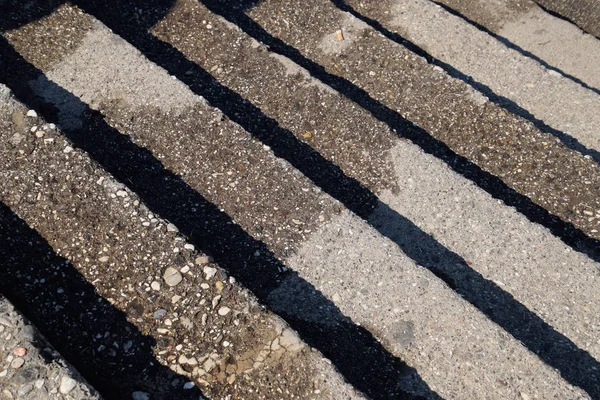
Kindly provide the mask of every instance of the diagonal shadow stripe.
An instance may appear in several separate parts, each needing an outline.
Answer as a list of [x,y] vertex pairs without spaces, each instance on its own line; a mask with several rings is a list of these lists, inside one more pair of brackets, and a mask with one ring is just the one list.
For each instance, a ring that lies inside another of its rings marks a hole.
[[0,0],[0,32],[3,32],[18,28],[26,24],[46,16],[53,12],[58,7],[67,1],[65,0],[26,1],[18,0]]
[[[565,72],[559,68],[552,65],[529,51],[526,50],[502,36],[493,32],[484,26],[472,20],[457,10],[438,0],[428,0],[439,6],[449,13],[464,20],[466,22],[472,25],[481,31],[493,37],[502,43],[507,47],[512,49],[518,52],[522,55],[531,59],[537,62],[546,68],[546,69],[555,71],[586,89],[593,91],[595,93],[600,95],[600,89],[594,87],[586,83],[580,79],[572,75]],[[349,6],[345,2],[345,6]],[[382,33],[387,36],[383,31]]]
[[[423,398],[406,393],[407,380],[412,390],[434,400],[442,399],[423,382],[416,371],[388,352],[368,330],[355,324],[311,284],[288,270],[270,251],[265,244],[253,238],[216,207],[174,173],[166,169],[148,150],[137,145],[106,123],[100,113],[92,110],[72,94],[47,79],[46,84],[57,97],[58,103],[68,97],[70,103],[77,102],[86,109],[83,129],[65,130],[64,134],[78,147],[85,151],[104,169],[139,195],[152,212],[174,223],[195,246],[214,258],[217,263],[235,277],[240,283],[253,292],[262,303],[277,309],[280,314],[308,345],[316,348],[329,358],[344,377],[357,389],[374,399],[410,399]],[[27,83],[43,77],[43,73],[24,60],[4,38],[0,38],[0,83],[6,84],[21,102],[34,109],[49,122],[58,122],[56,107],[51,103],[43,103]],[[269,294],[280,285],[282,279],[295,279],[298,289],[295,299],[295,306],[303,307],[310,313],[321,315],[325,312],[330,319],[327,324],[312,323],[294,318],[294,311],[286,312],[284,307],[270,303]]]
[[[589,15],[590,13],[594,14],[592,7],[588,8],[585,3],[580,3],[582,7],[588,9],[581,15],[577,15],[577,12],[571,13],[568,12],[569,8],[569,4],[562,3],[562,8],[560,2],[556,2],[544,0],[531,0],[546,12],[555,17],[568,22],[576,26],[585,32],[599,40],[600,40],[600,26],[585,21],[583,15]],[[592,1],[587,3],[593,5]],[[596,9],[600,10],[600,8]]]
[[[376,118],[387,125],[401,137],[409,139],[427,153],[437,157],[449,166],[452,170],[470,180],[494,197],[515,208],[532,222],[542,225],[548,229],[565,243],[576,250],[585,254],[596,262],[600,262],[600,241],[590,237],[571,223],[562,220],[509,186],[498,177],[484,170],[464,157],[457,154],[447,145],[380,102],[374,99],[364,90],[346,79],[327,72],[325,68],[301,54],[298,50],[270,34],[262,27],[238,9],[225,6],[214,0],[202,0],[203,4],[213,12],[237,26],[248,35],[268,46],[270,51],[285,56],[308,71],[314,77],[332,88],[370,113]],[[173,61],[152,52],[148,51],[147,56],[193,88],[200,83],[195,83],[193,74],[186,77]],[[115,18],[106,15],[104,22],[109,23],[124,37],[143,51],[142,33],[128,32],[128,27],[115,22]],[[156,43],[167,51],[178,52],[170,47]],[[179,54],[178,62],[183,63],[185,59],[183,55]]]
[[[163,399],[184,399],[197,400],[203,393],[196,387],[185,391],[181,385],[174,387],[170,383],[175,379],[185,382],[188,378],[176,374],[167,367],[161,365],[155,357],[152,350],[155,343],[151,337],[143,335],[134,325],[128,322],[125,314],[117,309],[97,293],[95,289],[68,260],[56,254],[44,238],[0,201],[0,292],[19,309],[102,396],[107,399],[131,399],[131,393],[135,391],[151,392]],[[121,346],[129,340],[133,343],[131,349],[126,351]],[[118,351],[111,352],[114,343],[121,345]],[[99,351],[100,346],[104,346],[106,351]]]
[[[363,15],[350,6],[343,0],[330,0],[341,10],[347,12],[366,23],[389,39],[405,47],[416,54],[422,57],[429,63],[433,65],[438,66],[451,76],[467,84],[474,89],[485,95],[491,102],[512,113],[517,115],[530,122],[541,131],[552,135],[559,139],[567,147],[584,155],[590,156],[598,163],[600,163],[600,153],[597,149],[590,148],[579,142],[579,140],[572,136],[548,125],[542,120],[537,118],[530,112],[513,101],[503,96],[497,94],[489,87],[482,83],[475,80],[449,64],[434,57],[421,47],[398,34],[387,29],[378,21]],[[556,70],[566,76],[563,72],[546,64],[547,68]],[[600,94],[599,90],[586,86],[586,88]],[[498,37],[494,37],[504,44],[509,45]],[[445,9],[448,8],[442,4],[438,4]],[[544,62],[541,60],[535,60],[539,62]],[[487,32],[493,36],[493,33]]]
[[[81,0],[78,4],[136,47],[151,60],[185,83],[196,93],[204,97],[211,105],[220,109],[231,119],[272,149],[277,156],[285,159],[326,192],[341,202],[350,210],[371,224],[382,234],[395,241],[406,254],[419,264],[427,268],[439,277],[492,320],[520,341],[549,365],[558,369],[568,382],[600,396],[598,381],[600,374],[600,364],[585,351],[580,349],[569,339],[560,333],[494,283],[469,267],[464,259],[446,248],[407,219],[385,205],[371,192],[357,181],[345,175],[338,166],[332,163],[306,144],[298,140],[291,132],[280,127],[276,121],[266,116],[262,111],[235,92],[220,84],[217,80],[170,45],[159,40],[145,31],[145,26],[135,26],[126,17],[128,8],[110,10]],[[451,152],[448,148],[417,128],[412,137],[431,153],[441,158],[465,176],[492,177],[485,184],[491,186],[499,180]],[[242,29],[246,31],[251,23],[247,22],[248,16],[236,14],[232,16],[219,7],[212,11],[221,12],[233,23],[243,22]],[[396,116],[394,121],[401,123],[401,127],[412,124]],[[339,85],[347,83],[339,77]],[[414,136],[423,134],[426,140]],[[375,219],[373,213],[374,209],[378,210]],[[271,38],[275,44],[279,43],[277,39]],[[155,9],[149,7],[148,13]]]

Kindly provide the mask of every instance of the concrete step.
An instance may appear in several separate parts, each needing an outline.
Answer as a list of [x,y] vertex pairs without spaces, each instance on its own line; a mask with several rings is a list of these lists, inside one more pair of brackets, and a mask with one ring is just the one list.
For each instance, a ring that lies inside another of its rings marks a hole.
[[548,69],[550,73],[558,77],[557,73],[585,87],[598,93],[600,85],[596,66],[600,55],[598,39],[584,32],[573,24],[542,9],[534,1],[525,2],[505,1],[493,3],[484,1],[465,2],[458,0],[445,0],[436,2],[448,11],[493,36],[508,47],[529,58],[535,60]]
[[[268,2],[262,2],[249,11],[250,19],[237,13],[221,11],[275,51],[283,53],[308,69],[322,80],[340,89],[403,135],[443,159],[452,158],[448,163],[467,176],[479,175],[479,170],[470,166],[457,166],[461,161],[435,140],[440,140],[454,152],[501,179],[486,189],[512,206],[523,208],[527,199],[510,200],[509,190],[500,195],[502,183],[531,199],[535,203],[594,238],[598,238],[597,222],[578,217],[587,203],[595,209],[600,207],[595,200],[598,186],[597,163],[569,150],[553,136],[537,130],[529,123],[486,101],[470,89],[466,83],[450,78],[404,47],[388,39],[352,15],[329,3],[322,3],[317,14],[305,15],[296,7],[270,9]],[[554,232],[566,240],[577,233],[564,226]],[[527,211],[522,208],[522,213],[531,214],[531,219],[542,222],[532,214],[540,215],[544,212],[539,209]],[[475,180],[481,186],[494,179],[490,175]],[[340,28],[347,31],[346,39],[339,41],[336,32]],[[380,62],[364,63],[364,50],[369,48],[369,58]],[[552,226],[556,218],[547,216],[546,226]],[[319,71],[314,62],[327,68],[331,73]],[[574,186],[574,182],[581,180],[590,184]],[[416,124],[419,128],[411,127],[402,117]],[[332,73],[344,77],[345,81],[336,80]],[[291,47],[297,48],[303,55],[296,54]],[[589,246],[597,248],[597,242],[592,241]],[[557,201],[568,197],[572,202]],[[301,28],[310,24],[311,30]],[[275,37],[284,41],[287,45],[277,41]]]
[[[451,75],[462,76],[494,102],[536,124],[540,129],[556,136],[573,148],[600,161],[600,141],[597,134],[597,128],[600,118],[596,110],[600,110],[600,91],[582,85],[507,46],[505,42],[501,41],[432,2],[427,0],[401,2],[392,0],[375,6],[361,8],[359,0],[347,2],[360,15],[380,23],[383,29],[406,39],[423,49],[440,63]],[[582,44],[561,37],[558,41],[578,54],[580,59],[569,57],[568,53],[560,49],[556,50],[563,57],[573,61],[576,65],[589,66],[592,85],[600,87],[594,80],[598,77],[595,59],[600,61],[600,41],[590,38]],[[518,20],[505,28],[511,30],[512,26],[534,28],[532,24]],[[550,21],[545,21],[546,28],[558,35],[558,31]],[[525,17],[535,20],[540,16],[536,14]],[[549,15],[536,7],[537,13]],[[532,38],[531,31],[523,35]],[[485,2],[490,7],[495,7],[491,2]],[[572,35],[582,36],[580,31]]]
[[40,333],[7,299],[0,295],[0,393],[3,399],[73,399],[78,400],[101,399],[100,395],[85,380],[48,342]]
[[[492,175],[490,185],[461,172],[451,160],[416,136],[428,133],[395,117],[394,124],[345,89],[364,84],[372,96],[380,96],[380,84],[393,82],[384,70],[427,93],[458,98],[450,107],[435,109],[435,102],[415,90],[400,101],[389,93],[379,101],[413,109],[407,117],[444,138],[455,134],[439,122],[455,114],[454,122],[470,133],[478,127],[469,120],[474,109],[486,129],[505,133],[505,124],[523,131],[518,140],[546,141],[544,149],[558,155],[543,166],[526,170],[569,179],[564,167],[581,168],[592,186],[566,190],[596,192],[597,165],[489,102],[478,104],[480,96],[464,84],[439,74],[416,55],[323,2],[313,8],[328,24],[320,27],[300,7],[273,9],[265,1],[248,12],[302,50],[355,83],[347,82],[314,68],[315,64],[268,37],[234,10],[181,1],[167,13],[151,7],[133,10],[127,3],[114,10],[100,10],[82,1],[84,12],[64,5],[48,18],[6,35],[36,70],[17,54],[4,60],[16,72],[4,74],[19,98],[64,128],[54,136],[66,141],[47,150],[34,134],[9,136],[6,159],[19,184],[4,185],[3,200],[37,230],[120,311],[158,347],[157,364],[172,366],[181,386],[190,373],[177,364],[176,344],[202,347],[206,336],[152,333],[142,318],[131,318],[130,303],[143,298],[142,291],[127,290],[127,277],[152,293],[168,265],[189,269],[183,283],[197,287],[204,279],[185,242],[204,252],[299,332],[302,339],[328,357],[348,383],[371,398],[425,397],[430,398],[501,398],[594,398],[598,393],[598,322],[595,313],[598,263],[571,248],[569,239],[530,221],[533,217],[505,196],[506,205],[490,196],[490,186],[503,184]],[[298,383],[272,385],[264,392],[223,370],[189,377],[210,395],[282,396],[273,386],[301,398],[357,396],[317,355],[300,362],[301,370],[322,371],[328,381],[312,391],[300,391]],[[530,177],[509,182],[520,189],[512,195],[524,202],[523,193],[542,203],[546,196],[561,199],[566,189],[545,180],[541,186]],[[118,280],[104,282],[92,277],[89,263],[76,249],[62,253],[75,239],[109,253],[106,261],[90,259],[108,277],[116,267]],[[342,22],[342,48],[329,52],[338,42],[307,40],[301,33],[309,35]],[[521,160],[516,170],[543,152],[534,146],[524,153],[507,139],[501,153]],[[61,181],[36,185],[36,175],[43,176],[48,164],[72,183],[63,183],[65,195],[56,195]],[[585,217],[586,233],[594,236],[594,203],[582,198],[574,207]],[[149,270],[140,253],[156,254],[130,242],[128,235],[163,251]],[[457,147],[485,146],[484,137],[468,140],[466,134],[453,142]],[[281,378],[284,383],[302,374],[283,361]],[[27,45],[27,39],[43,31],[51,53],[41,45]],[[406,78],[396,64],[408,56],[414,72]],[[214,289],[231,293],[237,284],[220,280]],[[282,30],[269,15],[282,23],[311,29]],[[45,201],[62,214],[43,215]],[[392,130],[409,129],[410,144]],[[207,319],[220,320],[217,308],[206,311]],[[128,13],[139,14],[139,24],[126,23]],[[485,164],[486,157],[467,153],[470,160]],[[182,234],[168,233],[167,221],[174,223]],[[44,200],[22,201],[39,191]],[[173,299],[166,296],[164,309],[171,313]],[[26,161],[36,165],[34,172],[23,171]],[[369,73],[361,75],[359,52]],[[169,323],[178,327],[181,309]],[[212,329],[226,331],[230,320]],[[143,32],[150,25],[158,39]],[[69,26],[81,27],[70,37]],[[98,198],[98,184],[107,192]],[[121,36],[112,34],[96,17]],[[212,304],[212,291],[203,304]]]
[[593,0],[584,0],[580,1],[566,0],[535,0],[537,4],[553,12],[562,17],[574,22],[584,30],[600,39],[600,5]]
[[[74,366],[108,398],[197,399],[205,395],[211,398],[328,398],[361,398],[335,371],[330,362],[302,342],[289,326],[258,304],[256,299],[214,263],[211,257],[198,251],[180,234],[175,226],[148,209],[136,195],[100,167],[83,151],[73,148],[62,132],[38,117],[27,117],[24,106],[10,99],[2,105],[2,121],[24,120],[24,125],[13,124],[3,131],[1,154],[4,164],[0,191],[3,205],[1,248],[2,262],[1,289],[3,294],[19,305],[21,309]],[[196,218],[195,229],[209,229],[214,224],[228,224],[213,206],[208,217],[205,203],[179,204]],[[237,260],[239,250],[255,252],[259,248],[239,249],[230,244],[223,244],[223,252]],[[173,184],[161,177],[160,181],[172,195]],[[232,224],[229,233],[238,233]],[[133,161],[130,154],[125,153],[126,160]]]

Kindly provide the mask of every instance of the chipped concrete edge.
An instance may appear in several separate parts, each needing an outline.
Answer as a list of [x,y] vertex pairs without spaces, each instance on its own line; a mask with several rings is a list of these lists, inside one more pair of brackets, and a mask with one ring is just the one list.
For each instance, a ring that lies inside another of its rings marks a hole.
[[19,312],[7,299],[0,295],[0,383],[2,398],[6,399],[21,398],[31,398],[40,399],[49,398],[81,400],[102,398],[96,390],[81,376],[77,370],[62,357],[24,315]]

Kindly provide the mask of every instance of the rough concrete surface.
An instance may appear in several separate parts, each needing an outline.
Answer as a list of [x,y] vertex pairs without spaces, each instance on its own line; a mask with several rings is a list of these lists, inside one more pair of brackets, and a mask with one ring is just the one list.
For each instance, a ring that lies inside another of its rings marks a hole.
[[[2,211],[3,254],[2,292],[15,298],[36,323],[90,381],[110,398],[130,398],[136,393],[144,393],[152,398],[197,398],[196,385],[211,398],[328,398],[361,398],[337,374],[329,362],[305,345],[284,322],[263,310],[253,297],[225,274],[208,255],[199,253],[178,232],[177,227],[153,214],[132,192],[101,169],[84,153],[73,148],[60,132],[37,117],[27,117],[23,137],[16,141],[9,140],[13,126],[4,134],[2,153],[6,163],[1,187],[2,201],[48,241],[47,247],[24,253],[19,243],[29,239],[21,239],[20,232],[31,228],[17,227]],[[28,111],[10,99],[9,105],[3,104],[3,118]],[[90,297],[89,290],[104,297],[73,306],[81,290]],[[57,253],[40,266],[35,255],[37,251],[45,255],[50,246]],[[52,279],[53,271],[62,266],[64,277],[60,280]],[[23,275],[32,274],[36,285],[24,284]],[[84,321],[85,332],[79,324],[81,313],[91,316]],[[112,374],[116,367],[120,372],[118,380]],[[88,354],[91,339],[95,353]]]
[[600,38],[600,3],[595,0],[535,0],[538,4],[559,15],[572,21],[578,25],[583,29],[598,38]]
[[56,351],[30,322],[19,313],[7,299],[0,295],[0,396],[4,399],[29,399],[33,400],[62,399],[84,400],[101,399],[99,395],[60,354]]
[[[63,86],[67,83],[69,88],[76,88],[71,92],[94,109],[99,109],[101,101],[114,100],[123,100],[128,107],[135,108],[151,107],[176,115],[196,104],[203,102],[203,99],[196,96],[179,81],[171,79],[166,72],[149,63],[143,61],[143,55],[126,45],[124,41],[97,22],[85,35],[78,46],[68,56],[56,61],[51,71],[56,71],[32,84],[38,93],[42,93],[45,80],[51,80]],[[68,128],[74,128],[75,121],[65,120],[67,115],[80,117],[82,109],[73,109],[76,105],[62,104],[61,111],[65,116],[60,122]],[[47,93],[46,98],[58,97],[56,93]]]
[[[168,11],[162,4],[121,2],[111,10],[83,0],[75,7],[61,6],[50,16],[5,35],[23,58],[2,41],[1,76],[36,112],[11,99],[9,91],[0,85],[2,171],[0,217],[1,289],[91,383],[111,398],[328,399],[371,398],[376,399],[453,398],[581,399],[600,397],[599,374],[598,263],[570,247],[546,229],[496,199],[429,148],[425,153],[415,133],[412,144],[393,130],[419,129],[441,139],[539,203],[594,236],[600,216],[597,200],[599,174],[594,161],[562,146],[527,122],[490,103],[482,94],[430,65],[418,55],[326,0],[307,6],[269,1],[254,4],[178,1]],[[432,7],[429,21],[439,19],[439,28],[462,34],[474,63],[483,51],[501,54],[516,70],[535,77],[531,63],[451,17]],[[504,22],[530,9],[530,2],[493,2]],[[398,17],[389,13],[391,4],[352,5],[384,24]],[[269,32],[286,40],[283,46],[236,13],[243,8]],[[425,2],[410,2],[416,8],[409,26],[421,26]],[[392,111],[408,119],[401,127],[380,116]],[[27,48],[28,39],[47,31],[44,43]],[[392,109],[374,108],[364,97],[371,96]],[[61,34],[72,26],[82,27],[75,36]],[[577,91],[570,94],[576,102],[588,98]],[[287,42],[301,52],[281,52]],[[330,72],[350,81],[331,80]],[[56,57],[41,56],[56,47]]]
[[544,62],[546,67],[568,75],[598,90],[600,86],[600,79],[597,66],[599,62],[600,52],[600,41],[569,22],[545,12],[532,1],[522,3],[524,7],[504,13],[498,12],[498,2],[478,0],[473,1],[451,0],[442,0],[437,2],[445,5],[462,16],[495,34],[508,46],[516,46],[516,50],[528,57],[537,57],[539,61]]
[[[396,244],[381,235],[355,216],[345,213],[318,231],[287,264],[337,303],[345,313],[378,335],[387,346],[413,366],[437,393],[444,398],[516,398],[522,395],[538,398],[588,398],[585,394],[565,384],[555,371],[548,368],[518,342],[485,318],[431,273],[418,266],[401,251]],[[293,293],[296,281],[292,278],[271,294],[278,304],[286,304],[288,293]],[[305,314],[302,307],[297,307],[298,318],[316,319],[314,315]],[[322,320],[331,321],[330,315],[322,315]]]
[[[392,30],[401,32],[408,39],[424,49],[432,56],[452,66],[481,84],[492,90],[496,95],[508,98],[546,124],[575,138],[588,148],[600,150],[600,139],[597,133],[597,127],[600,123],[600,95],[589,90],[551,70],[547,69],[534,60],[520,54],[515,50],[509,49],[498,40],[433,3],[427,0],[413,0],[409,1],[392,1],[388,9],[380,4],[375,12],[367,15],[376,19]],[[579,63],[598,72],[593,51],[585,53],[591,56]],[[600,58],[600,43],[593,43],[598,48],[592,48]],[[580,51],[584,51],[582,47],[575,47]],[[522,20],[514,23],[521,25]],[[544,25],[550,30],[549,25]]]
[[[585,214],[600,207],[597,192],[599,187],[598,165],[594,160],[568,149],[551,134],[541,132],[530,123],[489,102],[482,103],[472,98],[472,90],[467,90],[468,83],[450,77],[400,44],[388,39],[375,29],[365,30],[361,38],[338,57],[323,53],[319,46],[320,40],[343,26],[349,14],[329,2],[319,2],[311,12],[299,6],[278,7],[276,2],[265,1],[258,4],[247,13],[273,36],[277,37],[303,53],[302,57],[266,34],[252,33],[298,62],[308,64],[315,62],[326,68],[329,75],[314,67],[313,74],[338,86],[345,95],[354,97],[356,89],[364,90],[369,99],[357,95],[359,102],[402,135],[435,153],[438,139],[458,154],[467,158],[537,204],[594,238],[598,237],[597,221],[579,217],[585,210]],[[376,12],[381,8],[370,3],[361,3],[358,13]],[[369,49],[370,63],[365,63],[365,49]],[[338,81],[331,74],[344,78],[345,82]],[[410,122],[418,125],[418,130],[411,127]],[[253,30],[248,22],[247,31]],[[312,29],[302,29],[308,24]]]

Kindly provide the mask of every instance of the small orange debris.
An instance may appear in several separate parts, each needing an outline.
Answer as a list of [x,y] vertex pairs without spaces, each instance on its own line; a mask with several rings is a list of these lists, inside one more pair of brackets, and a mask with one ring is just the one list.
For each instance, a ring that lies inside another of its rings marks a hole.
[[27,352],[27,349],[22,347],[17,347],[19,348],[15,348],[13,351],[16,356],[21,357],[25,356]]
[[307,131],[307,132],[303,134],[303,137],[307,139],[311,139],[313,135],[312,134],[311,132]]
[[344,36],[343,35],[342,30],[339,30],[335,33],[337,33],[337,37],[339,41],[340,41],[344,40]]

